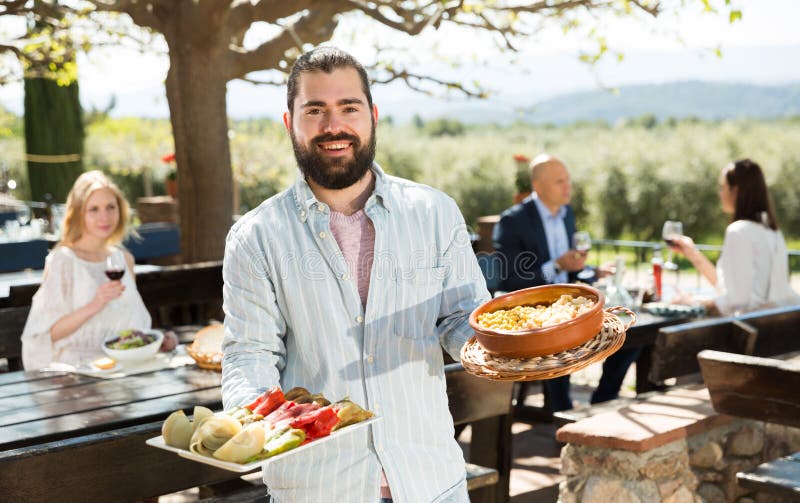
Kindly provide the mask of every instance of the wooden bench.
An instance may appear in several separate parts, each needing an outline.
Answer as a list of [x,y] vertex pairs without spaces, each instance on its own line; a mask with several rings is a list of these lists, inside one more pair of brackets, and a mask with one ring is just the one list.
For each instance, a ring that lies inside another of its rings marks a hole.
[[170,266],[166,266],[158,270],[137,275],[137,288],[152,317],[153,326],[162,327],[170,327],[175,325],[198,324],[203,325],[212,319],[222,320],[222,261]]
[[[7,501],[31,501],[35,502],[56,501],[68,503],[133,501],[178,491],[204,484],[214,483],[237,478],[239,474],[184,459],[178,456],[146,445],[145,440],[159,435],[162,421],[142,425],[0,452],[0,485],[3,489],[2,500]],[[69,466],[72,476],[63,476],[63,466]]]
[[22,370],[21,355],[21,336],[30,310],[30,306],[22,306],[20,307],[14,307],[0,308],[0,358],[5,358],[7,363],[7,371]]
[[[741,316],[713,318],[663,327],[658,330],[651,355],[648,379],[651,383],[660,383],[669,378],[680,378],[682,382],[701,382],[700,368],[697,358],[698,353],[706,349],[749,355],[773,355],[800,349],[800,305],[751,312]],[[558,412],[553,415],[554,422],[560,426],[623,406],[633,401],[646,399],[660,390],[641,394],[634,398],[623,398],[609,402]],[[637,379],[642,377],[637,371]]]
[[[494,382],[478,378],[465,372],[461,364],[447,364],[445,370],[450,410],[455,426],[467,424],[471,426],[471,439],[466,467],[469,495],[471,503],[496,503],[508,501],[511,463],[511,405],[512,383]],[[260,479],[245,482],[225,493],[202,499],[202,503],[232,503],[263,502],[267,491]]]
[[[750,418],[800,428],[800,355],[792,362],[706,350],[697,356],[715,411],[729,415]],[[762,491],[794,501],[800,499],[800,452],[790,456],[761,464],[754,470],[737,473],[737,482],[744,489]]]
[[753,356],[771,356],[788,353],[800,349],[800,306],[790,306],[752,312],[738,317],[740,321],[758,330],[758,337],[753,352]]
[[655,343],[649,379],[653,382],[660,382],[670,378],[683,377],[695,375],[695,381],[700,382],[700,370],[697,360],[697,354],[704,349],[710,349],[752,355],[759,332],[753,327],[741,321],[731,318],[715,318],[661,328]]

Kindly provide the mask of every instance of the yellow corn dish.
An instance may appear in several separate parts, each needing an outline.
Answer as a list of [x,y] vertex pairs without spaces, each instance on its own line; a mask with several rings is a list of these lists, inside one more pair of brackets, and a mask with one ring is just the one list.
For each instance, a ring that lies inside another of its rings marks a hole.
[[510,309],[503,309],[488,313],[481,314],[478,318],[478,323],[483,327],[489,329],[515,331],[547,327],[571,320],[588,311],[596,302],[583,296],[575,297],[565,294],[552,304],[548,305],[526,306],[517,306]]

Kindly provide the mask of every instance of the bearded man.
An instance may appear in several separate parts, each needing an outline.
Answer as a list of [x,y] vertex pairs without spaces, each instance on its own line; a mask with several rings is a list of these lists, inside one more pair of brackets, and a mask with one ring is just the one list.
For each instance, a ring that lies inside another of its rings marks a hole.
[[377,423],[268,464],[262,473],[271,499],[278,502],[334,501],[349,502],[468,502],[464,458],[456,441],[446,393],[442,348],[458,361],[461,348],[472,334],[467,320],[471,311],[489,297],[459,209],[452,199],[432,188],[385,174],[374,161],[377,112],[364,68],[351,55],[329,46],[307,52],[295,64],[288,80],[285,125],[291,137],[300,174],[295,184],[238,220],[228,235],[223,268],[225,323],[222,395],[225,409],[246,403],[265,390],[279,384],[286,390],[298,385],[336,400],[347,397],[382,417]]

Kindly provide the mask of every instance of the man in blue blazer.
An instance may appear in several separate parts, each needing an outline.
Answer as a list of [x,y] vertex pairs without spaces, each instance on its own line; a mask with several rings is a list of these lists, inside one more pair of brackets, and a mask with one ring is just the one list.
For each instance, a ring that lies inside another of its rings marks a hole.
[[[509,291],[552,283],[573,282],[586,261],[586,252],[578,252],[573,249],[573,235],[575,231],[574,215],[569,205],[571,194],[571,182],[566,166],[557,158],[546,155],[539,155],[531,162],[531,176],[534,193],[522,202],[505,211],[494,228],[493,237],[495,250],[505,259],[505,270],[501,277],[500,288]],[[622,383],[630,364],[638,358],[641,348],[631,348],[618,351],[605,360],[601,378],[590,399],[591,404],[616,399]],[[544,381],[545,407],[554,412],[572,408],[570,393],[569,375]],[[524,386],[518,399],[524,400]]]
[[[493,231],[494,249],[504,258],[504,272],[501,276],[500,290],[511,291],[548,284],[574,282],[578,272],[584,268],[587,253],[573,250],[573,235],[575,231],[574,213],[569,205],[572,193],[571,179],[565,164],[557,158],[542,153],[531,161],[531,181],[534,192],[520,203],[503,212]],[[545,395],[545,407],[553,411],[571,409],[569,375],[544,381]]]

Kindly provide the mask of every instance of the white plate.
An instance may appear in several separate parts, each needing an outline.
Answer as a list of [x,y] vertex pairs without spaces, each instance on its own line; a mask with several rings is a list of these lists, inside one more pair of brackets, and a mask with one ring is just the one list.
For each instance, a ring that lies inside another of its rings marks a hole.
[[166,368],[173,368],[195,363],[194,360],[183,352],[182,354],[177,353],[158,353],[150,359],[138,361],[117,361],[115,367],[108,369],[101,369],[91,364],[87,364],[76,367],[68,368],[64,368],[64,370],[72,373],[93,377],[105,379],[113,379],[133,375],[162,370]]
[[336,431],[325,437],[317,439],[313,441],[267,459],[245,464],[223,461],[210,457],[194,453],[187,450],[166,445],[162,436],[151,438],[145,441],[147,445],[176,453],[181,457],[223,469],[235,472],[249,472],[272,462],[324,443],[340,436],[348,434],[372,424],[381,419],[381,416],[375,416],[367,420],[348,426]]

